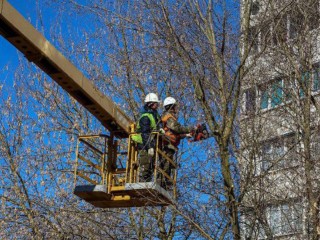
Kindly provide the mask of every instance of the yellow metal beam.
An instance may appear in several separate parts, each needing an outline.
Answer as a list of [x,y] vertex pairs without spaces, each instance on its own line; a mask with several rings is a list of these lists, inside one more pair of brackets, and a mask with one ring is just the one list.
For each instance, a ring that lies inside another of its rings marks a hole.
[[113,196],[112,199],[114,201],[125,201],[123,200],[128,201],[131,199],[129,195],[123,195],[125,196],[119,195],[121,196]]
[[125,190],[125,186],[111,186],[110,191],[111,192],[120,191],[124,191]]
[[96,185],[100,184],[94,180],[90,179],[89,177],[84,174],[80,172],[77,172],[77,175],[82,178],[95,185]]
[[162,151],[159,149],[157,150],[159,154],[163,157],[169,162],[170,162],[171,165],[175,168],[177,168],[177,164],[170,158]]
[[78,155],[78,158],[85,162],[91,166],[96,169],[100,172],[101,172],[101,167],[99,165],[95,164],[81,155]]
[[175,180],[168,175],[164,170],[159,167],[157,167],[157,170],[162,174],[174,184],[176,184]]
[[115,103],[96,88],[79,70],[79,69],[68,60],[39,32],[13,7],[5,0],[0,0],[0,34],[20,51],[23,53],[28,60],[34,63],[46,73],[92,114],[111,132],[117,137],[122,138],[127,138],[130,132],[130,127],[132,121]]
[[83,143],[93,150],[97,153],[99,153],[101,155],[104,153],[102,152],[91,144],[91,143],[88,142],[83,139],[79,139],[79,141]]

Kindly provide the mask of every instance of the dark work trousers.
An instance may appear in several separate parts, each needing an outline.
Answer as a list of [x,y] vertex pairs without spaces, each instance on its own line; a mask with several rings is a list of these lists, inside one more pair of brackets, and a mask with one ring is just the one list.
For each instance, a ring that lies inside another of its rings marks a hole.
[[[173,168],[172,164],[163,157],[161,157],[160,164],[160,168],[164,170],[164,172],[172,178],[173,177],[171,173],[171,172]],[[163,148],[163,152],[173,161],[174,161],[175,150],[171,149],[166,146]],[[172,182],[168,180],[165,176],[162,176],[161,181],[161,185],[165,187],[172,184]]]
[[139,162],[140,172],[139,181],[142,182],[150,182],[152,179],[152,177],[154,169],[154,157],[150,157],[148,154],[147,150],[140,150],[139,153]]

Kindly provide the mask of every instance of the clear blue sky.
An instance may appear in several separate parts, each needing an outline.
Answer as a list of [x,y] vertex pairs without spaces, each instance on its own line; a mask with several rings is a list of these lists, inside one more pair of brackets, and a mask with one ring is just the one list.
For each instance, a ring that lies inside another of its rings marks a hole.
[[[16,66],[18,58],[17,51],[13,46],[2,37],[0,37],[0,69],[4,69],[2,68],[7,64],[12,67]],[[9,0],[8,2],[16,8],[25,18],[29,18],[31,14],[35,14],[35,9],[36,11],[35,3],[33,7],[32,5],[32,1],[28,0],[24,1],[18,0]]]
[[[49,12],[50,9],[41,6],[41,1],[35,0],[8,0],[9,3],[18,10],[19,13],[21,14],[29,21],[39,30],[39,26],[49,24],[50,18],[54,15],[53,12]],[[18,61],[18,51],[8,42],[1,36],[0,39],[0,70],[2,70],[7,63],[14,73],[14,70],[17,65]],[[39,18],[40,14],[42,17],[42,21],[40,25]],[[44,13],[42,9],[47,9]]]

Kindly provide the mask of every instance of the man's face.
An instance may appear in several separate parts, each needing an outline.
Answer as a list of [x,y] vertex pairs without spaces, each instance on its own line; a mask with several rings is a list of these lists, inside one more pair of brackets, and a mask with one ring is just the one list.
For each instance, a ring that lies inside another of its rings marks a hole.
[[150,108],[154,110],[157,110],[159,106],[159,103],[155,102],[151,104]]
[[179,110],[179,108],[177,104],[173,104],[175,105],[172,105],[170,109],[171,109],[171,111],[177,114]]

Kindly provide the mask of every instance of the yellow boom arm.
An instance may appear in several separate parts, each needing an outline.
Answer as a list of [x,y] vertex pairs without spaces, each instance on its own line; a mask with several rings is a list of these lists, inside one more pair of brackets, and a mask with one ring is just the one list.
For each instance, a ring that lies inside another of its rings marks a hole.
[[129,136],[132,120],[111,100],[94,87],[92,83],[69,61],[39,32],[18,12],[5,0],[0,0],[0,34],[24,54],[27,59],[34,63],[46,73],[83,106],[90,112],[115,136],[119,138],[126,138]]

